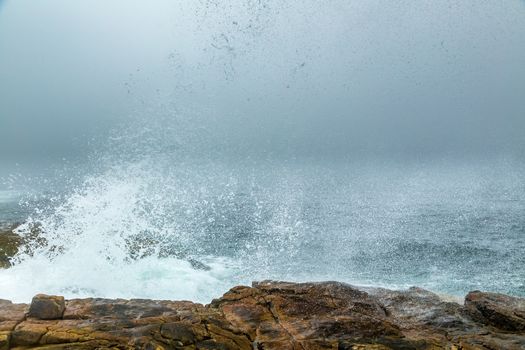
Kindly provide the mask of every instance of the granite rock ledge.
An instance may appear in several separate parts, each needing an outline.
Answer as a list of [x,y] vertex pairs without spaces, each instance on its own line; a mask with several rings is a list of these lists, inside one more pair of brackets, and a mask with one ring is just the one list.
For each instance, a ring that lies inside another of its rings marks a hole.
[[185,301],[128,300],[118,299],[75,299],[63,301],[62,297],[39,295],[32,300],[40,305],[15,304],[0,299],[0,350],[17,349],[65,350],[70,349],[140,349],[157,350],[180,349],[341,349],[370,350],[405,349],[447,349],[452,350],[525,349],[525,299],[492,293],[472,292],[466,296],[464,305],[443,300],[438,295],[420,288],[411,288],[405,291],[395,291],[378,288],[362,288],[336,282],[298,283],[265,281],[253,283],[252,287],[240,286],[233,288],[221,297],[206,305]]

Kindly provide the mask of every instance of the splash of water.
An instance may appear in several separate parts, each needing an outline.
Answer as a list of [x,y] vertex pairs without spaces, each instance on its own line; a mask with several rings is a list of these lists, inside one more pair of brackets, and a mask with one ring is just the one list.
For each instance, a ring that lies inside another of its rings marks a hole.
[[284,192],[277,198],[258,188],[259,184],[230,173],[227,169],[211,168],[207,165],[172,164],[173,160],[160,155],[139,161],[111,162],[107,169],[87,176],[81,184],[69,192],[48,200],[48,207],[40,207],[17,231],[27,241],[13,261],[15,266],[0,275],[0,284],[8,287],[3,289],[2,296],[17,300],[26,300],[33,294],[43,291],[70,296],[137,297],[178,299],[183,298],[201,301],[208,301],[236,283],[249,283],[255,271],[262,275],[271,269],[275,254],[284,253],[293,255],[294,242],[302,224],[291,211],[290,200],[296,200],[297,196],[286,198]]
[[313,280],[337,279],[357,284],[380,285],[395,288],[419,285],[436,291],[458,295],[479,288],[523,295],[523,270],[518,268],[523,260],[523,196],[525,192],[520,168],[515,164],[497,170],[494,165],[453,167],[430,165],[409,168],[342,166],[334,167],[293,164],[275,166],[220,162],[194,162],[156,152],[140,160],[110,160],[101,170],[88,174],[80,185],[48,202],[31,216],[17,231],[28,239],[11,268],[0,272],[3,298],[25,301],[38,292],[63,294],[67,296],[138,297],[197,300],[206,303],[232,286],[260,279]]

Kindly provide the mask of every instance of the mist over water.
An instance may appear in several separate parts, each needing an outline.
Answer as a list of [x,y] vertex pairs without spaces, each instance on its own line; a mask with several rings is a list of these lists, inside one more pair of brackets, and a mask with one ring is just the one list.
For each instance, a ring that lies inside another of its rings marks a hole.
[[105,142],[108,131],[134,119],[168,121],[168,127],[180,128],[177,122],[169,122],[175,111],[185,124],[179,134],[202,132],[186,149],[215,150],[220,146],[222,157],[232,153],[301,156],[307,154],[320,157],[360,156],[372,154],[409,156],[516,153],[522,157],[524,146],[523,96],[525,79],[523,34],[525,26],[523,1],[489,1],[477,2],[435,1],[431,2],[399,1],[394,4],[382,1],[293,1],[289,2],[240,0],[224,4],[213,1],[157,1],[147,4],[139,1],[77,2],[55,0],[45,3],[22,0],[3,3],[0,26],[0,57],[2,125],[1,156],[20,162],[25,157],[70,157],[92,153],[93,143]]
[[496,2],[336,1],[181,1],[19,1],[0,4],[0,224],[23,222],[16,232],[28,238],[10,269],[0,270],[0,297],[25,302],[38,292],[75,296],[138,297],[208,301],[234,286],[260,279],[306,280],[334,280],[399,288],[415,285],[458,296],[476,288],[525,295],[525,104],[525,3],[521,1]]

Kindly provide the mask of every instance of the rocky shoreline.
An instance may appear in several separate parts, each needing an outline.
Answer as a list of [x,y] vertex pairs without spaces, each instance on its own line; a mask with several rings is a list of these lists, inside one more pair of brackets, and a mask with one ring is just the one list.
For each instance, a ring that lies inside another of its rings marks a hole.
[[221,297],[206,305],[185,301],[170,301],[107,299],[79,299],[65,300],[61,297],[37,295],[30,305],[0,301],[0,350],[15,349],[104,349],[108,348],[161,350],[168,349],[385,349],[525,349],[525,299],[492,293],[472,292],[466,296],[464,305],[444,300],[434,293],[415,287],[405,291],[395,291],[379,288],[361,288],[337,282],[299,283],[265,281],[253,283],[252,287],[240,286],[233,288]]
[[12,231],[18,226],[16,225],[11,225],[4,229],[0,228],[0,268],[7,268],[11,266],[10,259],[17,254],[22,243],[22,237]]

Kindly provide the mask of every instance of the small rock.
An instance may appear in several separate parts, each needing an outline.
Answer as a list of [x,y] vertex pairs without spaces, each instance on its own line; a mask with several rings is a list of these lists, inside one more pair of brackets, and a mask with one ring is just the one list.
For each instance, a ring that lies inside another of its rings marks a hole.
[[37,294],[32,300],[29,311],[29,317],[32,317],[44,320],[61,319],[64,313],[65,309],[65,301],[63,296],[52,296],[41,294]]

